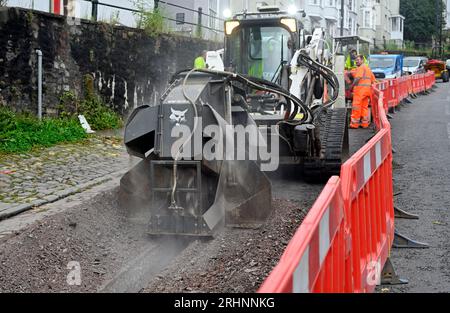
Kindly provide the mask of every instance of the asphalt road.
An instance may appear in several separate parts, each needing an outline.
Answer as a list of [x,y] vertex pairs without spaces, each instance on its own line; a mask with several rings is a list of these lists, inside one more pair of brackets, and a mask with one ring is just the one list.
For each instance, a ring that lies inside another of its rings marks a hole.
[[395,199],[395,205],[399,208],[410,212],[419,215],[420,219],[416,221],[397,219],[396,229],[401,233],[416,240],[429,243],[431,248],[424,250],[392,250],[392,260],[397,272],[401,277],[409,280],[409,284],[404,286],[389,288],[390,292],[450,292],[450,216],[449,212],[450,206],[450,84],[438,83],[438,89],[430,95],[420,97],[401,109],[391,121],[393,138],[393,145],[397,152],[394,156],[394,186],[395,192],[401,192]]

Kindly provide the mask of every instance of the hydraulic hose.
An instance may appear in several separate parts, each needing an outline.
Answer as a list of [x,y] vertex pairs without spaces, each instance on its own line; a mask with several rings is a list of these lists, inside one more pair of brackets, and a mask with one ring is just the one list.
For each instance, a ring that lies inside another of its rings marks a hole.
[[223,76],[233,80],[239,81],[243,83],[247,84],[256,89],[280,95],[288,99],[293,103],[296,108],[290,118],[294,119],[298,112],[298,108],[301,108],[305,115],[304,119],[301,121],[308,123],[313,120],[313,116],[312,112],[308,106],[304,104],[302,100],[299,99],[288,91],[275,84],[271,82],[266,80],[239,74],[230,72],[210,70],[204,69],[197,69],[198,72],[201,72]]

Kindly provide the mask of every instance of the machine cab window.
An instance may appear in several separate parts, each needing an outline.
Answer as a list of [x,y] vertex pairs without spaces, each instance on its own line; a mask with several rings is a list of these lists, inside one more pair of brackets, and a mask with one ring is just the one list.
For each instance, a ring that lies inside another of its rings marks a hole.
[[279,77],[284,65],[289,63],[293,55],[293,38],[291,33],[285,28],[281,26],[254,26],[248,25],[238,28],[229,36],[227,41],[229,49],[228,61],[226,66],[239,73],[275,82]]

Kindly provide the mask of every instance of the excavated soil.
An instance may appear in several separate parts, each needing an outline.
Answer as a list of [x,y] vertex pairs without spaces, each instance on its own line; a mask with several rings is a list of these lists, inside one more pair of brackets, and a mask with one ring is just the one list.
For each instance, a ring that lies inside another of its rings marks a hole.
[[[130,222],[126,215],[118,209],[118,188],[112,188],[78,204],[41,219],[7,237],[0,238],[0,292],[96,292],[105,290],[130,291],[123,286],[133,285],[134,281],[143,280],[141,287],[131,289],[146,292],[255,292],[277,264],[283,252],[324,186],[309,184],[298,179],[296,172],[289,168],[291,177],[272,178],[274,197],[279,198],[273,201],[274,210],[270,218],[261,228],[254,230],[226,228],[211,241],[194,241],[175,258],[175,252],[169,250],[165,259],[158,254],[165,254],[162,244],[147,237],[145,223],[137,225]],[[68,268],[69,262],[79,262],[81,270],[81,286],[71,286],[66,280],[72,268]],[[357,132],[362,144],[368,135],[364,132]],[[177,247],[178,242],[170,243]],[[152,263],[161,263],[156,266]]]
[[156,277],[143,292],[219,292],[246,293],[255,292],[277,264],[283,252],[296,230],[303,220],[313,201],[296,202],[285,200],[273,200],[275,210],[269,220],[260,229],[252,230],[226,229],[214,240],[207,242],[197,241],[191,244],[169,267]]
[[[125,216],[117,208],[117,188],[97,196],[82,205],[69,209],[65,212],[48,217],[33,224],[21,232],[17,232],[0,242],[0,292],[94,292],[118,270],[126,260],[139,253],[149,242],[140,226],[130,224]],[[81,286],[72,286],[67,283],[67,277],[72,268],[68,268],[68,264],[73,261],[79,262],[81,270]]]

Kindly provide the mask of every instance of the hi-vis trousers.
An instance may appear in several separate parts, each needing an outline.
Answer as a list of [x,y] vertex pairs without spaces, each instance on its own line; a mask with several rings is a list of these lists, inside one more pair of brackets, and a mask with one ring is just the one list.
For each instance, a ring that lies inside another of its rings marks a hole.
[[371,87],[355,87],[353,97],[351,121],[350,128],[359,128],[360,126],[367,129],[370,125],[369,107],[369,103],[372,93]]

